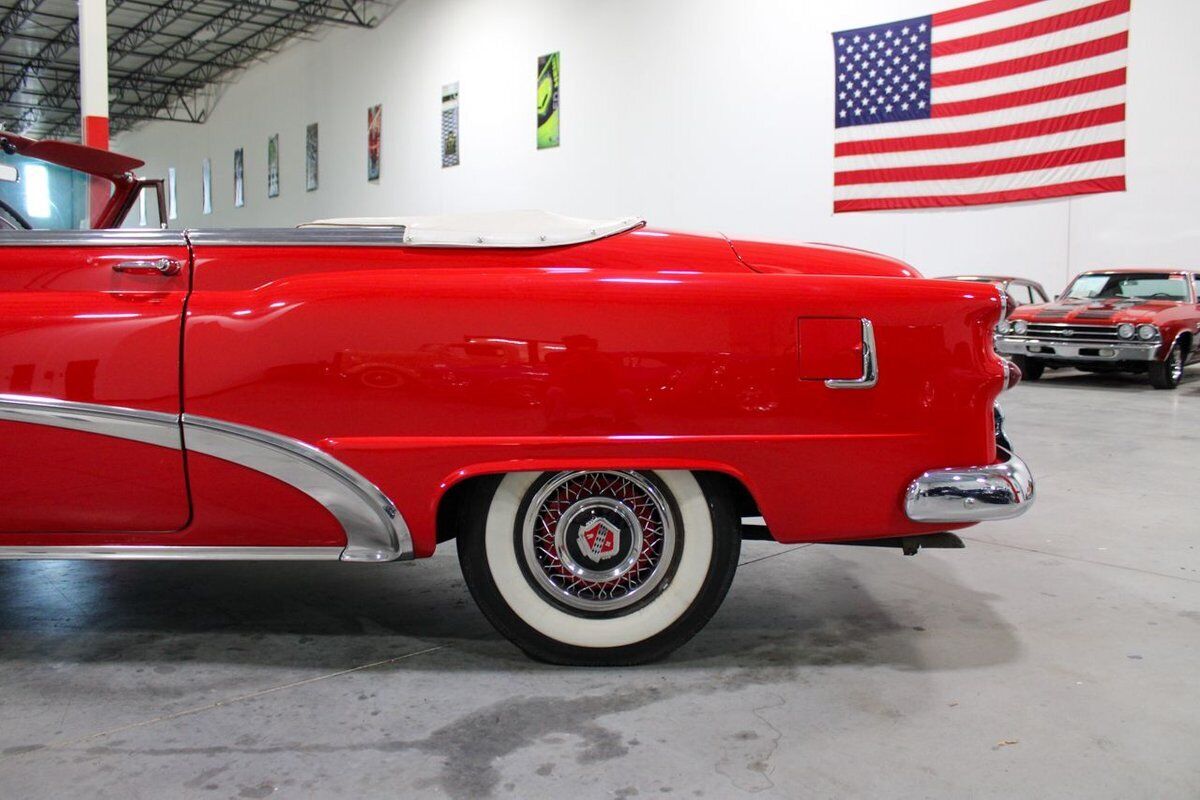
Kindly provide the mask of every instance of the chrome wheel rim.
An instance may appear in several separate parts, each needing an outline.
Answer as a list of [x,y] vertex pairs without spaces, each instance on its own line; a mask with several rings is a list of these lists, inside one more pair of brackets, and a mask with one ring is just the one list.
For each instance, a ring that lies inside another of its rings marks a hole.
[[1183,369],[1183,360],[1182,351],[1177,345],[1172,351],[1170,357],[1170,373],[1172,382],[1178,383],[1182,379]]
[[671,568],[678,542],[678,530],[673,511],[660,489],[644,476],[628,471],[571,471],[556,474],[537,490],[529,503],[518,530],[518,550],[535,587],[560,604],[579,611],[610,612],[628,608],[654,592],[663,582]]

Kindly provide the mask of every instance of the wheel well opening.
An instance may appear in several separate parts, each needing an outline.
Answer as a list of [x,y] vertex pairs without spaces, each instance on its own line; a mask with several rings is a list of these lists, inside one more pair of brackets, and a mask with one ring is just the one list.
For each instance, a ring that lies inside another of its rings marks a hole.
[[1192,351],[1193,344],[1192,335],[1190,332],[1183,332],[1179,338],[1179,342],[1186,358]]
[[[503,478],[502,473],[472,477],[455,484],[445,492],[438,505],[436,521],[436,542],[440,544],[455,539],[460,531],[469,523],[471,513],[478,510],[478,504],[485,501]],[[733,505],[734,512],[740,517],[752,517],[761,515],[756,502],[751,493],[741,481],[728,474],[715,471],[695,471],[695,475],[709,488],[721,492]]]
[[721,492],[732,502],[735,513],[740,517],[749,517],[762,516],[757,504],[751,493],[741,481],[727,473],[712,471],[698,471],[694,474],[707,486]]
[[492,494],[504,475],[482,475],[466,479],[450,487],[441,498],[438,506],[436,522],[436,542],[440,544],[455,539],[460,531],[469,523],[470,514],[474,511],[478,511],[478,504]]

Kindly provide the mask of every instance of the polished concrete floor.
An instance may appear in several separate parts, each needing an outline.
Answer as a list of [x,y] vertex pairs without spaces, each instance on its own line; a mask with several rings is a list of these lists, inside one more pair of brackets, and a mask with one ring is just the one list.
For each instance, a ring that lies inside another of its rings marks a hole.
[[1178,392],[1154,392],[1139,379],[1058,373],[1005,397],[1012,438],[1040,478],[1038,506],[1020,521],[975,527],[964,551],[927,551],[912,559],[887,550],[749,543],[727,604],[700,637],[663,664],[627,670],[569,670],[533,664],[490,631],[461,584],[452,547],[429,562],[388,566],[47,563],[0,563],[0,798],[170,798],[363,797],[539,798],[668,797],[975,797],[1197,798],[1200,794],[1200,367]]

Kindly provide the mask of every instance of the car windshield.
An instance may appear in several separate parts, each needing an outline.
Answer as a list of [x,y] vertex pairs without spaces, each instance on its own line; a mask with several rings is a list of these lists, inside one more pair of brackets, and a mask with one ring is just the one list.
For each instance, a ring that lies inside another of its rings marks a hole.
[[1186,282],[1181,276],[1168,273],[1122,273],[1118,274],[1085,274],[1078,277],[1067,290],[1064,296],[1077,299],[1121,299],[1186,301],[1188,296]]
[[111,195],[114,187],[110,181],[92,177],[85,173],[45,161],[20,155],[0,152],[0,229],[30,229],[57,230],[90,228],[89,217],[89,193],[95,192],[94,213],[99,211]]

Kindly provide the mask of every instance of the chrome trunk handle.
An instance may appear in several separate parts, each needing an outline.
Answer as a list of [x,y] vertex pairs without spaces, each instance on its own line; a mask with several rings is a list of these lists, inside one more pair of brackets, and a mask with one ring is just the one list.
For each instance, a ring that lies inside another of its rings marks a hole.
[[837,379],[825,380],[825,386],[834,389],[870,389],[876,385],[879,371],[872,320],[861,318],[862,334],[862,374],[859,378],[847,380]]
[[182,265],[178,260],[164,257],[150,260],[133,260],[118,262],[112,267],[115,272],[130,274],[172,276],[177,274],[181,271]]

